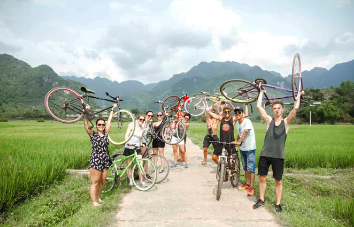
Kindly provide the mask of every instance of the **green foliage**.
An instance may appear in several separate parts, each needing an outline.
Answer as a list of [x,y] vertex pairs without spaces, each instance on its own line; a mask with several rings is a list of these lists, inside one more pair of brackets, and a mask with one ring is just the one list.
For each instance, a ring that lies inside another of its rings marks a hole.
[[353,226],[354,224],[354,198],[350,198],[347,200],[343,200],[343,198],[339,197],[337,197],[335,203],[335,214],[336,218],[345,219],[343,220],[348,220],[348,223],[346,224]]
[[7,122],[9,121],[5,118],[0,118],[0,122]]
[[139,109],[135,108],[131,109],[131,112],[136,116],[140,114],[140,113]]
[[42,118],[40,118],[36,121],[39,122],[44,122],[46,121]]

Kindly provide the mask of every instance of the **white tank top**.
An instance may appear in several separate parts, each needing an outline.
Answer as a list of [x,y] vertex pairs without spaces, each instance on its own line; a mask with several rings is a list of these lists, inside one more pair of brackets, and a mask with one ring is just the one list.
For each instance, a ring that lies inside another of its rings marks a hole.
[[143,128],[141,127],[140,126],[140,131],[138,131],[136,130],[137,128],[135,130],[133,134],[133,135],[129,141],[125,144],[125,147],[129,149],[134,149],[134,146],[130,146],[129,147],[128,142],[129,144],[133,144],[133,145],[141,147],[140,146],[140,142],[142,135]]

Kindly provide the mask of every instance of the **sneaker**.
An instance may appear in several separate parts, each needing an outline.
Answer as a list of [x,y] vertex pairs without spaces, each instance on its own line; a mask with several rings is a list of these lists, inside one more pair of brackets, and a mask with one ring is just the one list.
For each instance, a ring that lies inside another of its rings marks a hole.
[[173,164],[172,163],[171,168],[177,167],[177,164]]
[[250,187],[246,184],[244,184],[244,185],[238,188],[238,190],[248,190]]
[[146,183],[143,181],[139,184],[143,187],[147,187]]
[[163,173],[164,171],[164,169],[160,169],[159,172],[159,173]]
[[250,187],[248,191],[247,196],[250,196],[254,195],[254,190],[255,192],[254,188]]
[[185,168],[188,168],[188,164],[185,164]]
[[148,174],[146,174],[146,178],[151,180],[153,178]]
[[133,182],[129,182],[129,186],[133,186],[134,185]]
[[275,205],[275,211],[278,213],[282,212],[282,209],[280,203],[279,205]]
[[265,202],[260,199],[259,199],[256,204],[253,205],[253,209],[257,209],[263,207],[265,204]]

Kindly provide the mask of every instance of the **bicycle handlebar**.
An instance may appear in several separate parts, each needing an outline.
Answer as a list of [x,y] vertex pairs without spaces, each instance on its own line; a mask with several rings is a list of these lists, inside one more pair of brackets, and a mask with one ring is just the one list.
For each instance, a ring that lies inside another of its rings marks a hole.
[[117,100],[122,101],[124,101],[118,97],[120,96],[112,97],[114,96],[112,96],[107,92],[105,92],[105,94],[113,99],[119,101]]
[[218,141],[210,141],[208,142],[215,143],[219,143],[225,145],[235,145],[236,147],[236,144],[231,142],[232,143]]

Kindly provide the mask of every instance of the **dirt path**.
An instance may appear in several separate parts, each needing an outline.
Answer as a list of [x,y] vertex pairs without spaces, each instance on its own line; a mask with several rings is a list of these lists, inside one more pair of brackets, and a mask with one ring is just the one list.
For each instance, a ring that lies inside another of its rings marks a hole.
[[[229,181],[224,183],[220,200],[218,202],[215,195],[217,183],[215,176],[216,166],[209,157],[208,164],[204,166],[201,165],[202,159],[202,150],[187,138],[187,151],[189,168],[185,168],[182,162],[178,167],[170,169],[170,173],[167,180],[159,184],[155,184],[153,188],[146,192],[142,192],[135,189],[130,193],[125,196],[121,204],[120,209],[116,216],[117,222],[117,226],[201,226],[273,226],[279,226],[275,220],[275,216],[263,208],[253,211],[252,206],[256,200],[255,196],[250,197],[246,197],[247,191],[239,191],[231,186]],[[165,155],[171,164],[173,159],[172,146],[167,145],[165,149]]]

